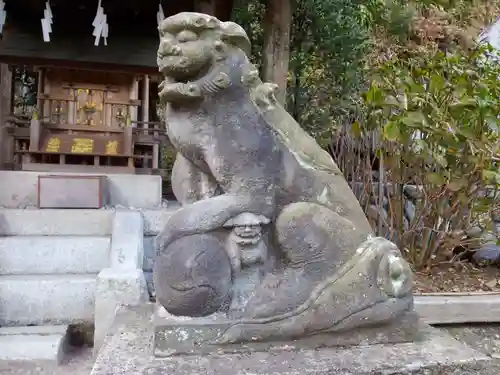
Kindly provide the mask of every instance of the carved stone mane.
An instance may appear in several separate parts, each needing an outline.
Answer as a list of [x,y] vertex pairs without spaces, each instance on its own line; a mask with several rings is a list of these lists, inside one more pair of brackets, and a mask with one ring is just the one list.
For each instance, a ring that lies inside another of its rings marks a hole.
[[249,87],[251,96],[255,102],[266,122],[279,136],[283,142],[294,154],[301,164],[308,167],[326,171],[332,173],[337,174],[341,173],[338,167],[327,152],[318,146],[315,140],[308,133],[304,131],[286,110],[281,105],[277,100],[275,95],[277,91],[278,85],[271,83],[263,83],[258,76],[251,80],[246,77],[254,77],[258,72],[254,65],[249,64],[242,81]]

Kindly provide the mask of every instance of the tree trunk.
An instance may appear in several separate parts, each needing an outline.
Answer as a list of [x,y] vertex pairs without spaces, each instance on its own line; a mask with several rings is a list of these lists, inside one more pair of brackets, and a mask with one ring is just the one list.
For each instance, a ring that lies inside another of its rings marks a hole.
[[290,51],[290,30],[292,19],[292,0],[268,0],[264,22],[264,30],[263,77],[265,81],[277,83],[279,91],[276,99],[282,104],[285,105],[288,70]]
[[195,0],[194,8],[196,12],[203,13],[210,15],[215,16],[216,8],[216,0]]
[[233,0],[195,0],[194,9],[196,12],[203,13],[217,17],[220,21],[229,21],[232,12],[233,6]]
[[215,12],[216,12],[215,15],[219,20],[224,21],[229,21],[231,18],[234,2],[233,0],[218,0],[217,5]]
[[3,169],[6,162],[12,162],[13,156],[13,149],[11,143],[11,136],[6,133],[6,121],[7,117],[10,113],[11,108],[12,82],[12,72],[7,64],[0,64],[0,169]]

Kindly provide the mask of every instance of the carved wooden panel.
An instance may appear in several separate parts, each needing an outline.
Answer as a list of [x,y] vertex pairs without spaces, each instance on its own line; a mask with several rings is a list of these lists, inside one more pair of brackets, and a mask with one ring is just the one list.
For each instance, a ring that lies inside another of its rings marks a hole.
[[[49,117],[52,123],[65,123],[71,125],[78,125],[94,127],[106,127],[123,128],[131,114],[131,107],[141,104],[130,102],[130,91],[134,75],[115,72],[90,71],[62,68],[47,69],[44,90],[46,98],[43,109],[44,117]],[[67,104],[55,102],[49,106],[49,101],[66,99]]]
[[75,88],[76,112],[76,124],[92,126],[102,126],[104,123],[104,100],[105,94],[104,90],[80,88]]
[[62,100],[50,100],[50,115],[49,113],[50,122],[58,124],[65,124],[70,123],[69,114],[69,102]]
[[114,104],[112,105],[111,106],[111,111],[112,113],[111,118],[111,122],[112,126],[117,127],[125,127],[127,124],[127,119],[129,118],[130,114],[130,107],[127,105]]

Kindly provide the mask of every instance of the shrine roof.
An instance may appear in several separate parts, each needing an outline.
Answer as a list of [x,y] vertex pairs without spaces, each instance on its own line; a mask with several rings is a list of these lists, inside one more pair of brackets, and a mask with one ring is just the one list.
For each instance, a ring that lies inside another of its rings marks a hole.
[[[28,59],[31,65],[36,59],[38,64],[43,64],[45,60],[51,64],[68,64],[65,62],[75,62],[85,64],[99,64],[103,66],[128,66],[127,70],[133,69],[146,70],[150,73],[157,70],[156,63],[156,54],[159,40],[158,35],[157,16],[160,0],[101,0],[101,5],[106,15],[106,26],[109,31],[106,38],[101,35],[99,42],[94,42],[96,29],[93,23],[97,13],[98,0],[48,0],[52,15],[49,36],[41,23],[45,16],[47,0],[4,0],[7,17],[0,42],[0,62],[15,64]],[[187,0],[179,1],[161,0],[163,12],[166,17],[184,11],[192,11],[199,0]],[[214,0],[220,9],[231,10],[232,0]]]

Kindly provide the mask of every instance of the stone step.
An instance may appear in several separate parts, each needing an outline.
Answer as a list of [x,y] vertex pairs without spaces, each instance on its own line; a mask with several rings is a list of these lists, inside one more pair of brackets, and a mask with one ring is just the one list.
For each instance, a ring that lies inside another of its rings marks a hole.
[[93,322],[94,308],[94,296],[96,284],[96,275],[18,275],[0,276],[0,326],[15,326],[52,324],[56,325],[89,322]]
[[109,266],[110,237],[82,236],[12,236],[10,237],[0,237],[0,275],[43,274],[83,274],[88,273],[97,274],[101,270]]
[[[115,210],[110,209],[19,209],[0,208],[0,236],[109,236],[111,233]],[[144,220],[144,227],[145,235],[154,236],[158,234],[165,226],[172,213],[179,209],[180,205],[174,202],[166,208],[140,210]]]
[[77,209],[73,210],[63,209],[0,209],[0,235],[8,236],[108,236],[111,234],[112,222],[114,215],[114,211],[101,209]]
[[68,326],[23,326],[19,327],[6,327],[0,328],[0,361],[8,361],[9,363],[22,362],[33,362],[41,364],[50,364],[59,365],[64,357],[67,345],[66,337],[68,330]]

